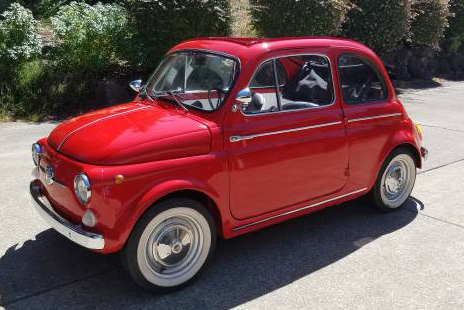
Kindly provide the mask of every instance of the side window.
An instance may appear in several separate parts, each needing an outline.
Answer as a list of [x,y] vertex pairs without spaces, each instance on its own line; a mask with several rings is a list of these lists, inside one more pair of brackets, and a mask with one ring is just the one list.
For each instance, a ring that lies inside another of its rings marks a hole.
[[279,105],[277,100],[276,87],[276,77],[274,68],[274,60],[269,60],[260,65],[254,75],[249,85],[249,87],[252,93],[252,101],[244,112],[246,114],[257,114],[278,111]]
[[351,55],[342,55],[339,59],[339,63],[338,67],[339,71],[342,94],[345,102],[350,105],[360,104],[368,102],[383,100],[387,98],[387,93],[384,80],[371,64],[362,58]]
[[334,93],[333,82],[330,63],[326,57],[317,55],[301,55],[297,56],[284,57],[279,59],[285,68],[289,78],[285,81],[279,81],[279,98],[282,110],[291,110],[325,106],[333,103],[334,99]]

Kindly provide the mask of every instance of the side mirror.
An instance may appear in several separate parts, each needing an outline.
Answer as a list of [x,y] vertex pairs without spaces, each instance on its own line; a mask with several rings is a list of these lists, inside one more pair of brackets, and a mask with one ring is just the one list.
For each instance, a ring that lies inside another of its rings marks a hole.
[[134,90],[134,91],[138,93],[140,90],[142,82],[142,80],[138,79],[140,80],[135,80],[129,83],[130,88]]
[[240,104],[240,108],[243,110],[247,110],[246,109],[250,104],[252,100],[252,94],[249,88],[246,88],[239,91],[236,96],[236,101]]

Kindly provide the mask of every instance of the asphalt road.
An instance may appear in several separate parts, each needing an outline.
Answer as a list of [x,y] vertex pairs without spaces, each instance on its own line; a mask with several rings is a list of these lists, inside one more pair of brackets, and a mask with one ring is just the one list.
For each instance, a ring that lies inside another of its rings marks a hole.
[[389,214],[380,214],[358,201],[335,207],[231,240],[220,242],[212,265],[194,285],[179,292],[167,295],[150,295],[140,290],[124,276],[116,256],[106,256],[94,254],[71,243],[49,228],[30,206],[27,190],[32,166],[29,149],[32,142],[50,132],[55,124],[0,123],[0,306],[9,309],[231,309],[360,309],[464,309],[464,83],[446,87],[419,91],[401,95],[408,112],[414,120],[422,124],[430,154],[429,159],[418,176],[412,199],[408,201],[406,209]]

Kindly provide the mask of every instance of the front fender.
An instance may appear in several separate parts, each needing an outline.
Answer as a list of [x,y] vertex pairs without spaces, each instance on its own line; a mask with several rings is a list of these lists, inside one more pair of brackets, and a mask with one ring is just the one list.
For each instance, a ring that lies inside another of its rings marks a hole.
[[142,215],[159,200],[168,195],[183,190],[190,190],[202,193],[212,199],[215,204],[219,206],[219,194],[212,188],[197,180],[191,179],[177,179],[175,180],[171,180],[165,181],[154,186],[142,195],[140,199],[133,207],[126,209],[122,217],[126,219],[126,227],[120,231],[122,231],[119,242],[120,248],[122,248],[136,224]]

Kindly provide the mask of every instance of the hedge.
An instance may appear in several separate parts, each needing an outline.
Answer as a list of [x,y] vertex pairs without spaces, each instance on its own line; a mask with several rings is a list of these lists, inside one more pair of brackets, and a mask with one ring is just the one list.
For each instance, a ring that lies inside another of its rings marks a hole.
[[138,66],[141,70],[153,70],[157,63],[167,50],[176,44],[184,40],[191,38],[205,36],[226,36],[230,34],[230,12],[228,0],[133,0],[130,6],[130,11],[134,28],[136,33],[136,39],[133,44],[137,47],[133,54],[135,56],[134,65]]
[[259,35],[268,37],[289,36],[331,36],[339,34],[340,28],[345,19],[346,14],[351,6],[349,2],[344,0],[282,0],[278,1],[256,0],[251,0],[252,8],[251,12],[252,16],[252,22]]
[[14,2],[1,16],[3,18],[0,21],[0,65],[5,66],[16,65],[21,62],[30,59],[39,55],[41,51],[41,44],[37,29],[38,23],[33,17],[31,11]]
[[450,0],[450,4],[449,11],[450,9],[449,26],[445,33],[446,40],[448,47],[451,51],[455,51],[459,49],[464,42],[464,0]]
[[361,41],[379,53],[383,54],[393,50],[409,31],[409,23],[410,9],[409,0],[351,0],[355,6],[348,14],[348,19],[344,26],[344,36]]
[[449,13],[449,7],[448,0],[412,0],[411,11],[412,11],[411,34],[411,42],[416,45],[426,46],[438,49],[440,41],[448,24],[447,18]]
[[132,35],[132,31],[129,25],[129,18],[125,9],[117,4],[97,4],[92,6],[85,3],[72,2],[68,5],[61,7],[56,16],[51,18],[51,28],[57,44],[53,50],[52,59],[57,61],[57,65],[63,70],[67,72],[84,72],[94,75],[103,75],[118,69],[126,61],[125,57],[126,49],[131,44],[130,40]]

